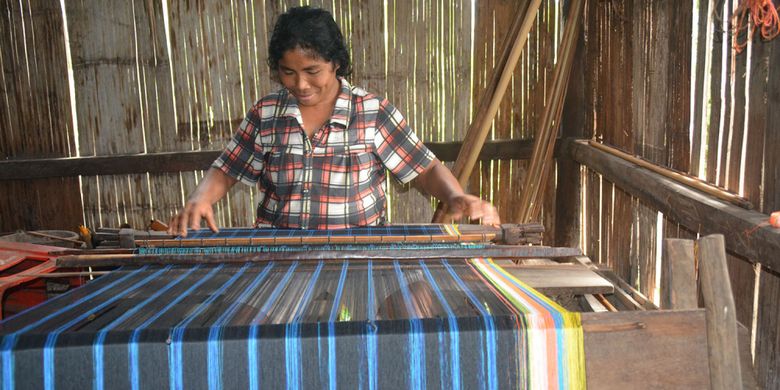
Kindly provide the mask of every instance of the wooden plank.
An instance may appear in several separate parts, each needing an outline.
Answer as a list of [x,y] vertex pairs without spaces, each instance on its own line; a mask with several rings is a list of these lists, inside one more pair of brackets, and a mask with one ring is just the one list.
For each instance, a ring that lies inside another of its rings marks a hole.
[[703,310],[687,310],[683,311],[644,311],[601,313],[582,313],[586,369],[588,389],[664,389],[668,388],[709,389],[709,370],[707,362],[705,314]]
[[719,233],[725,236],[727,248],[731,251],[761,263],[771,269],[780,270],[780,258],[775,254],[780,253],[780,230],[765,226],[757,226],[766,221],[767,216],[756,211],[746,210],[717,200],[664,178],[656,174],[602,153],[588,146],[575,142],[572,149],[575,160],[603,174],[606,178],[676,221],[690,229],[705,234]]
[[[740,187],[743,167],[752,156],[743,154],[743,147],[748,130],[746,126],[746,96],[748,92],[746,82],[748,53],[738,54],[732,49],[730,55],[728,66],[729,81],[726,94],[729,104],[730,113],[729,120],[726,125],[729,131],[723,141],[725,146],[724,155],[724,162],[722,168],[724,179],[721,183],[724,188],[738,193],[742,192]],[[731,46],[737,41],[736,34],[729,34]],[[733,7],[736,8],[736,0]]]
[[[751,68],[747,70],[749,74],[748,92],[749,105],[747,109],[747,125],[745,129],[746,147],[747,158],[745,162],[743,195],[760,210],[766,213],[773,211],[763,208],[762,195],[774,193],[770,187],[762,191],[762,174],[765,169],[773,169],[769,166],[763,167],[765,158],[776,153],[766,154],[764,148],[766,133],[770,126],[768,122],[771,110],[769,104],[770,86],[768,82],[770,75],[770,64],[771,44],[779,47],[776,42],[762,42],[752,42],[751,47],[752,54]],[[765,156],[759,159],[755,156]]]
[[752,328],[754,320],[754,305],[756,289],[758,281],[758,274],[756,270],[757,265],[747,259],[727,253],[726,256],[729,277],[732,288],[736,311],[736,316],[737,322]]
[[727,3],[721,4],[717,1],[709,0],[710,8],[707,18],[700,21],[708,27],[708,33],[706,37],[712,46],[704,49],[709,50],[710,66],[708,78],[709,84],[704,86],[707,90],[707,99],[703,99],[712,107],[709,117],[705,119],[707,135],[705,140],[706,147],[702,145],[703,150],[707,151],[703,157],[706,167],[699,167],[705,175],[698,175],[709,182],[718,185],[722,184],[718,179],[716,169],[718,162],[718,140],[721,133],[721,121],[725,121],[721,114],[721,107],[725,103],[721,94],[722,82],[721,73],[725,65],[722,60],[725,45],[727,54],[730,41],[728,37],[727,19],[715,16],[723,14],[723,9]]
[[[596,171],[585,168],[585,181],[583,185],[585,188],[585,198],[583,203],[584,213],[584,225],[582,229],[585,233],[585,239],[583,243],[583,250],[590,259],[597,263],[602,263],[601,254],[599,251],[599,218],[601,214],[598,213],[599,207],[599,201],[598,192],[600,181],[600,177]],[[602,262],[606,265],[606,259]]]
[[740,323],[738,323],[738,337],[739,351],[740,369],[742,376],[742,388],[754,390],[760,389],[758,382],[751,352],[751,331]]
[[[632,268],[631,269],[632,275],[637,275],[638,279],[636,282],[632,281],[632,285],[638,286],[639,291],[646,295],[651,296],[654,294],[656,279],[656,248],[657,224],[658,212],[640,200],[636,200],[633,204],[634,220],[634,225],[632,228],[632,235],[630,251]],[[620,235],[615,238],[620,239]]]
[[583,266],[572,264],[557,264],[555,265],[530,265],[502,266],[505,270],[525,283],[547,295],[562,295],[569,294],[573,295],[588,294],[606,294],[613,293],[614,285],[593,271]]
[[741,379],[737,333],[736,311],[726,261],[725,243],[722,235],[709,235],[698,240],[698,256],[701,281],[701,288],[706,310],[707,324],[707,341],[712,385],[712,389],[737,389],[741,384]]
[[370,250],[349,250],[345,251],[331,250],[312,251],[308,250],[246,254],[229,253],[210,255],[197,254],[177,255],[74,255],[58,257],[57,262],[58,267],[103,266],[137,265],[144,264],[202,264],[232,262],[245,262],[250,261],[257,262],[335,259],[354,259],[401,260],[414,261],[424,258],[440,259],[455,258],[485,257],[511,259],[522,258],[536,258],[545,257],[549,258],[579,256],[581,252],[576,248],[566,248],[535,246],[498,246],[490,248],[474,249],[437,249],[424,252],[419,249]]
[[[615,186],[608,182],[598,173],[594,172],[597,181],[594,185],[592,197],[595,208],[590,212],[594,214],[594,220],[591,230],[593,235],[587,239],[593,242],[598,252],[599,262],[613,268],[627,278],[629,273],[625,272],[626,268],[623,264],[628,264],[627,259],[628,252],[622,252],[619,254],[613,253],[613,231],[615,224],[611,222],[618,213],[615,206],[621,203],[615,200],[616,191]],[[628,248],[628,246],[623,246],[623,248]],[[630,233],[629,229],[626,234]]]
[[602,176],[603,186],[611,189],[602,196],[611,204],[610,218],[604,218],[603,223],[608,226],[608,234],[601,238],[606,241],[606,254],[612,267],[617,275],[633,287],[637,287],[637,269],[636,256],[632,256],[632,246],[635,235],[633,217],[634,200],[629,193],[608,181],[606,177]]
[[601,229],[599,216],[601,216],[599,191],[600,187],[600,175],[592,170],[586,168],[584,188],[585,186],[585,204],[583,205],[585,212],[583,229],[586,230],[585,235],[586,241],[583,242],[585,254],[596,263],[600,263],[607,264],[608,259],[605,255],[603,259],[600,252],[599,229]]
[[661,309],[694,309],[698,307],[698,303],[695,265],[694,260],[694,244],[692,240],[678,239],[664,239],[662,263],[661,302]]
[[[9,180],[75,176],[112,175],[143,173],[169,173],[208,169],[211,164],[221,153],[221,149],[217,150],[183,151],[118,155],[29,159],[0,161],[0,180]],[[487,142],[480,155],[481,162],[499,159],[513,160],[529,158],[532,150],[532,140],[498,140]],[[461,145],[461,142],[427,142],[426,144],[441,161],[452,161]]]
[[780,388],[780,310],[778,310],[778,302],[780,302],[780,273],[763,270],[760,277],[759,296],[755,342],[755,362],[758,380],[762,389],[775,389]]
[[767,67],[775,71],[769,73],[766,83],[768,93],[766,103],[769,108],[766,119],[766,127],[764,133],[764,159],[763,164],[764,170],[762,182],[763,186],[764,203],[761,208],[765,213],[780,210],[780,153],[776,153],[780,148],[780,134],[776,127],[780,120],[780,110],[774,109],[780,106],[780,74],[776,70],[780,63],[780,40],[776,39],[766,44],[771,46],[771,53]]
[[[696,53],[696,68],[694,72],[695,81],[696,85],[692,97],[694,103],[693,110],[692,146],[690,167],[688,172],[694,175],[698,175],[700,164],[700,158],[703,151],[703,144],[701,141],[703,116],[702,111],[706,112],[705,107],[708,103],[707,99],[702,98],[706,93],[704,84],[705,74],[705,56],[706,44],[698,43]],[[706,42],[708,26],[706,22],[708,14],[708,7],[710,2],[699,2],[698,7],[694,12],[698,12],[698,26],[697,37],[699,42]]]
[[692,77],[690,64],[692,60],[691,49],[692,41],[691,37],[694,2],[667,2],[662,5],[669,8],[668,17],[662,23],[666,24],[669,31],[669,59],[666,74],[668,90],[668,96],[666,100],[667,124],[665,128],[666,148],[666,160],[668,166],[679,171],[688,172],[690,165],[690,107],[691,83]]

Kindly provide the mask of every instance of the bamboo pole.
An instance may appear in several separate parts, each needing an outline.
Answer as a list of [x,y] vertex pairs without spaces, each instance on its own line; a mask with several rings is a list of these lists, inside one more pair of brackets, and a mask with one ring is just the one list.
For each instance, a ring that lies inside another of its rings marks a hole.
[[584,4],[584,0],[575,0],[570,8],[560,50],[559,61],[554,69],[552,90],[540,122],[540,126],[536,134],[534,147],[529,168],[526,174],[523,190],[514,220],[521,221],[529,221],[538,219],[543,192],[542,185],[549,174],[555,142],[560,124],[562,109],[573,61],[575,47],[579,34],[582,12]]
[[745,209],[751,210],[754,206],[746,199],[730,192],[694,177],[689,176],[657,165],[596,141],[591,140],[587,143],[595,148],[625,160],[636,165],[646,168],[652,171],[677,182],[689,186],[725,201],[729,202]]
[[36,231],[25,231],[24,233],[39,237],[46,238],[57,241],[69,242],[74,244],[83,245],[84,241],[63,237],[61,237],[54,235],[43,233]]
[[[477,113],[464,138],[459,153],[452,170],[460,185],[465,188],[477,160],[501,101],[511,80],[513,72],[527,41],[529,33],[540,7],[541,0],[532,0],[524,15],[519,12],[513,24],[503,49],[501,57],[494,70],[491,80],[482,96]],[[431,222],[442,223],[446,214],[446,207],[440,201]]]

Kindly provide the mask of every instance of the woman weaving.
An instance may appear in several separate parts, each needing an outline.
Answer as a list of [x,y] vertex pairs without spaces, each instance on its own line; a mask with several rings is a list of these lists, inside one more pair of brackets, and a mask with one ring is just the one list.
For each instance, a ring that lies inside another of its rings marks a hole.
[[288,228],[332,229],[383,224],[385,212],[385,196],[383,188],[387,169],[401,184],[414,180],[414,186],[446,203],[452,218],[469,217],[485,224],[500,224],[496,210],[489,202],[465,193],[449,170],[432,154],[409,127],[401,113],[386,100],[351,85],[345,79],[351,72],[350,60],[342,34],[329,12],[319,9],[300,7],[291,9],[279,17],[270,40],[268,63],[272,73],[284,88],[261,99],[251,108],[233,138],[189,198],[184,209],[171,219],[169,233],[185,236],[187,228],[198,229],[203,219],[211,230],[217,231],[212,207],[237,181],[258,186],[260,193],[256,223]]

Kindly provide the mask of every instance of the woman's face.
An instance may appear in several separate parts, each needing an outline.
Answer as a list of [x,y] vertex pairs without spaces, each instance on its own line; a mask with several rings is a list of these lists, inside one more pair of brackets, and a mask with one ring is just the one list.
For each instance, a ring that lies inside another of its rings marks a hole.
[[296,98],[300,106],[317,106],[323,104],[332,104],[340,89],[340,82],[336,77],[337,66],[332,62],[326,61],[312,52],[299,48],[285,51],[278,64],[278,76],[281,84],[289,90]]

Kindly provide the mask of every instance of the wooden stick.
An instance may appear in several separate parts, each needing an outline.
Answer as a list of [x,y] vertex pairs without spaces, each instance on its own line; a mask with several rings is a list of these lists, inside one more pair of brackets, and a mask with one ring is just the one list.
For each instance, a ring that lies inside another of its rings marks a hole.
[[80,240],[73,239],[42,233],[35,231],[25,231],[24,233],[36,236],[50,239],[60,241],[68,242],[77,244],[81,245],[85,243],[84,242]]
[[[522,18],[520,11],[514,22],[506,41],[502,55],[493,72],[491,80],[482,96],[477,113],[463,140],[462,146],[453,167],[453,173],[461,185],[465,188],[479,155],[499,106],[503,98],[515,68],[528,38],[529,33],[540,7],[541,0],[532,0]],[[443,222],[446,212],[444,205],[440,202],[431,222]]]
[[168,225],[158,220],[154,219],[153,218],[150,222],[149,226],[149,230],[156,231],[164,232],[168,230]]
[[590,140],[588,144],[600,150],[621,158],[636,165],[643,167],[677,182],[689,186],[725,201],[726,201],[748,210],[752,210],[753,206],[751,202],[744,198],[718,187],[694,177],[686,175],[668,168],[657,165],[596,141]]
[[518,207],[513,220],[518,221],[529,221],[537,219],[541,208],[541,199],[543,195],[542,186],[549,174],[553,150],[559,127],[562,110],[578,37],[582,11],[584,3],[582,0],[576,0],[571,6],[567,20],[560,50],[559,61],[554,68],[552,89],[535,136],[535,142],[530,165],[525,177],[525,182]]
[[75,277],[80,276],[95,276],[107,274],[113,271],[85,271],[83,272],[69,272],[47,273],[28,273],[16,274],[17,276],[22,277],[45,278]]
[[613,305],[601,294],[594,294],[594,295],[599,302],[610,311],[613,312],[618,312],[617,308]]
[[724,237],[718,234],[704,237],[698,240],[698,250],[701,281],[701,289],[704,300],[706,312],[707,333],[711,383],[712,389],[717,390],[736,389],[740,388],[742,383],[737,334],[736,311],[728,271],[725,248]]
[[[539,223],[529,223],[527,224],[503,224],[499,226],[492,226],[469,224],[457,225],[457,234],[411,235],[388,235],[364,236],[331,234],[314,236],[306,236],[302,235],[290,237],[273,235],[260,237],[220,237],[186,238],[182,239],[172,235],[162,234],[158,232],[138,231],[130,229],[121,229],[119,237],[123,248],[147,247],[188,247],[211,246],[245,246],[268,245],[313,245],[336,244],[379,244],[403,242],[407,243],[416,242],[428,243],[437,242],[492,242],[511,245],[526,244],[541,245],[544,226]],[[254,228],[247,228],[250,232]]]
[[583,330],[590,333],[611,332],[620,332],[638,330],[642,330],[647,328],[647,324],[643,322],[625,322],[627,323],[607,324],[590,324],[583,326]]
[[422,259],[495,258],[551,258],[577,256],[582,252],[577,248],[534,246],[492,246],[487,248],[473,249],[469,248],[459,249],[438,249],[434,250],[414,249],[368,250],[343,250],[301,251],[254,253],[186,254],[160,255],[83,255],[63,256],[56,259],[57,267],[112,266],[152,264],[207,264],[279,261],[336,260],[387,260],[416,261]]

